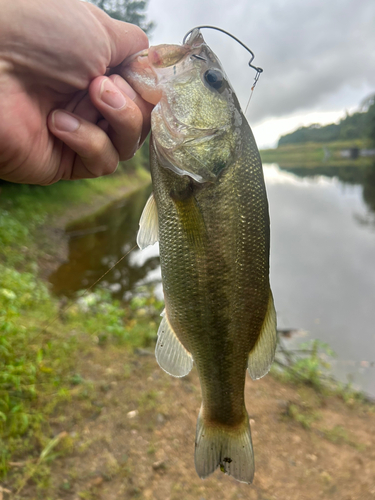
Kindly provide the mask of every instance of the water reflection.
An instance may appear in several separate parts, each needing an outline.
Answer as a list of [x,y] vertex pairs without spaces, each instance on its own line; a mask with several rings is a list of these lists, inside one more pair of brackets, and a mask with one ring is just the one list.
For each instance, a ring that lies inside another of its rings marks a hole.
[[[368,210],[362,200],[362,186],[342,183],[336,178],[321,176],[298,178],[294,173],[281,171],[277,166],[267,166],[265,170],[271,217],[271,278],[278,315],[278,321],[281,328],[296,327],[309,331],[309,338],[317,338],[329,344],[337,354],[339,360],[334,368],[336,376],[346,382],[348,373],[355,373],[353,381],[375,396],[375,371],[371,364],[375,361],[375,310],[374,306],[375,286],[375,233],[370,229],[358,223],[358,217],[366,217]],[[291,345],[300,343],[301,339],[291,339]],[[361,367],[362,373],[352,367]]]
[[288,168],[283,168],[283,170],[290,172],[299,177],[305,178],[308,177],[317,177],[322,176],[330,178],[335,178],[346,184],[352,184],[361,185],[363,190],[362,193],[364,201],[368,207],[370,212],[375,212],[375,163],[369,167],[358,167],[354,166],[338,167],[329,167],[325,166],[305,168],[304,167]]
[[[336,168],[330,171],[323,167],[318,170],[306,169],[281,170],[275,165],[265,165],[264,169],[269,199],[271,220],[271,278],[280,329],[294,328],[308,333],[306,338],[295,336],[287,341],[291,347],[309,338],[316,338],[328,343],[337,354],[334,369],[335,376],[346,382],[350,376],[354,384],[375,396],[375,309],[374,305],[375,289],[375,200],[375,168]],[[69,236],[69,260],[50,277],[55,293],[69,295],[94,283],[116,262],[134,246],[140,215],[150,191],[149,187],[109,207],[106,211],[72,225],[67,230]],[[135,249],[113,270],[104,277],[104,284],[119,298],[126,298],[142,283],[156,282],[161,295],[158,245],[142,250]]]
[[365,181],[363,184],[363,198],[365,202],[368,206],[372,213],[370,219],[374,227],[375,225],[375,163],[373,166],[367,169],[365,176]]
[[[93,284],[124,255],[135,246],[140,216],[147,199],[151,191],[151,185],[147,188],[139,191],[110,206],[104,211],[70,225],[66,229],[69,240],[69,253],[68,260],[57,269],[49,278],[55,294],[71,296],[74,292],[87,288]],[[141,254],[139,250],[133,250],[111,271],[101,280],[101,285],[111,290],[114,296],[121,299],[141,283],[145,281],[150,282],[155,280],[160,284],[160,276],[158,250],[155,246],[149,248],[147,254]]]

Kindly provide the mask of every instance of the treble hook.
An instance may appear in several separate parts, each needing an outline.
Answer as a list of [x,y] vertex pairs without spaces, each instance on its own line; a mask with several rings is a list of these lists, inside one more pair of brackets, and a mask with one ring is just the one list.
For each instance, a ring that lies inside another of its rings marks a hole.
[[257,73],[255,79],[252,89],[253,90],[255,86],[259,79],[260,75],[263,71],[263,69],[259,67],[254,66],[252,63],[255,57],[254,53],[241,41],[233,35],[230,33],[220,28],[212,26],[206,25],[202,26],[198,26],[192,29],[188,32],[186,34],[183,39],[183,44],[185,44],[186,40],[191,33],[196,29],[200,30],[201,29],[213,29],[222,32],[235,40],[250,53],[252,57],[251,58],[248,64],[251,68],[255,69]]

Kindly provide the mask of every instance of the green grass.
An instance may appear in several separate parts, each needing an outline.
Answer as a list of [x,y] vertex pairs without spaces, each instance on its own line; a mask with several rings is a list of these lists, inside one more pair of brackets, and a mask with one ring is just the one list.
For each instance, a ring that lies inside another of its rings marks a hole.
[[357,139],[349,142],[313,143],[294,144],[284,145],[274,149],[262,150],[260,152],[261,158],[263,163],[277,163],[280,167],[287,168],[297,167],[306,168],[322,166],[332,166],[336,167],[353,165],[351,166],[363,167],[373,165],[375,158],[365,158],[361,157],[355,160],[348,160],[340,156],[340,150],[355,147],[364,148],[370,146],[366,141]]
[[350,384],[344,384],[334,379],[331,374],[331,361],[337,356],[328,344],[315,339],[300,344],[299,349],[290,351],[285,348],[280,337],[274,363],[271,368],[272,375],[279,380],[285,383],[291,383],[296,386],[309,388],[313,389],[315,395],[321,399],[327,396],[336,396],[343,400],[347,406],[353,408],[361,404],[366,405],[371,411],[375,411],[374,401],[362,392],[353,389]]
[[[136,299],[127,307],[114,300],[107,291],[101,290],[78,297],[61,310],[57,301],[35,274],[17,271],[0,266],[0,454],[0,477],[4,478],[9,470],[8,463],[25,457],[33,463],[40,458],[40,454],[53,437],[49,423],[51,417],[62,414],[60,408],[76,397],[90,399],[90,386],[75,370],[78,355],[82,356],[92,345],[123,344],[131,351],[137,347],[148,347],[154,343],[162,304],[151,293]],[[140,301],[148,314],[139,314],[138,305]]]
[[285,418],[292,420],[296,422],[301,425],[304,429],[309,430],[314,422],[320,419],[319,413],[311,408],[303,408],[296,404],[289,403],[287,409],[285,413]]
[[337,425],[330,429],[325,429],[322,431],[325,438],[335,444],[341,445],[346,444],[355,448],[360,451],[364,451],[366,449],[366,445],[362,443],[358,443],[355,438],[350,437],[348,431],[341,426]]
[[302,343],[297,351],[287,351],[279,337],[278,349],[272,371],[274,375],[287,382],[292,382],[296,384],[303,384],[311,387],[318,392],[323,392],[332,384],[332,380],[330,376],[330,360],[336,355],[328,345],[316,339],[305,343]]
[[90,398],[91,387],[76,371],[78,356],[82,356],[93,345],[121,343],[131,350],[137,347],[146,347],[154,343],[162,304],[147,290],[126,307],[114,300],[103,289],[90,294],[83,292],[70,302],[63,305],[50,292],[46,284],[40,279],[37,260],[45,253],[39,242],[38,229],[43,224],[50,223],[52,216],[62,215],[69,208],[94,201],[98,196],[107,199],[125,186],[138,186],[150,178],[135,159],[128,175],[121,168],[118,174],[104,178],[60,183],[45,187],[2,184],[0,199],[0,481],[7,477],[11,462],[23,462],[22,473],[12,470],[13,485],[21,491],[28,480],[34,479],[43,490],[43,483],[49,480],[49,461],[69,449],[69,436],[63,435],[56,441],[50,423],[53,418],[64,419],[62,408],[76,398]]

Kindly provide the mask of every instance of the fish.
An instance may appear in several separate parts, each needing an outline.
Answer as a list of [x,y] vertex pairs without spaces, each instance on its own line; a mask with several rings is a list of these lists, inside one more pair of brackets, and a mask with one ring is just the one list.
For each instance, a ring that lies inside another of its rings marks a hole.
[[165,306],[157,336],[155,352],[157,362],[164,371],[175,377],[187,376],[195,363],[201,387],[202,402],[197,421],[195,445],[195,469],[200,478],[206,478],[218,468],[241,482],[252,483],[254,475],[254,457],[249,420],[244,397],[246,369],[254,380],[263,377],[270,369],[276,350],[276,316],[269,278],[270,227],[268,205],[260,155],[250,127],[242,111],[235,93],[217,57],[206,43],[200,31],[195,28],[183,45],[157,45],[137,54],[124,64],[124,77],[144,99],[155,105],[151,118],[150,163],[153,191],[142,213],[137,239],[138,246],[142,249],[159,241],[160,259]]

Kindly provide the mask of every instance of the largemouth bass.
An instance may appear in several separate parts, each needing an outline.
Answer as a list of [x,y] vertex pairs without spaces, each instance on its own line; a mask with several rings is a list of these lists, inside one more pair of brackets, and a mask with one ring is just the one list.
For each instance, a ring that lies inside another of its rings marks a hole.
[[242,112],[236,96],[216,56],[206,44],[199,30],[194,30],[184,45],[158,45],[137,55],[127,62],[125,77],[143,98],[156,105],[152,113],[152,136],[150,144],[150,154],[153,194],[147,203],[141,218],[137,241],[141,249],[159,240],[165,310],[158,332],[156,358],[160,366],[171,375],[181,377],[189,373],[195,361],[202,390],[202,403],[197,422],[195,453],[195,466],[199,477],[206,478],[218,467],[241,482],[251,483],[254,475],[254,461],[249,421],[244,400],[246,367],[253,379],[258,379],[268,372],[274,357],[276,342],[276,316],[269,281],[269,214],[260,156],[250,128]]

